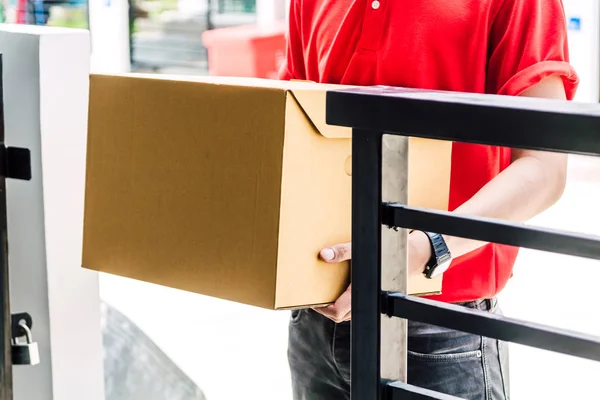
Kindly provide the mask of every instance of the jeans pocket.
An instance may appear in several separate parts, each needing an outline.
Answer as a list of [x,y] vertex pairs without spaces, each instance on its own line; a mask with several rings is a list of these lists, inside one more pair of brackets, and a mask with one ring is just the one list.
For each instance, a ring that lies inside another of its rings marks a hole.
[[408,383],[422,388],[468,400],[487,400],[487,393],[484,369],[483,354],[482,350],[471,350],[458,352],[436,353],[421,353],[408,350]]
[[408,350],[407,353],[409,359],[432,362],[450,362],[465,361],[481,359],[482,355],[481,350],[477,350],[471,351],[454,353],[442,354],[428,354],[420,353]]

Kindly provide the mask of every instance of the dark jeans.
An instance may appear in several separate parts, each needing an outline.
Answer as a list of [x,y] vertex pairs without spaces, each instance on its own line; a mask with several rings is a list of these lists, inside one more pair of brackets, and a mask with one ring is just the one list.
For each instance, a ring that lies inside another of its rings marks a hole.
[[[509,398],[508,366],[508,351],[506,343],[495,340],[416,322],[409,322],[408,335],[408,383],[418,386],[470,400],[505,400]],[[292,311],[288,354],[292,377],[294,400],[341,400],[350,398],[350,323],[336,324],[312,310]],[[461,304],[467,307],[489,312],[500,313],[494,299]]]

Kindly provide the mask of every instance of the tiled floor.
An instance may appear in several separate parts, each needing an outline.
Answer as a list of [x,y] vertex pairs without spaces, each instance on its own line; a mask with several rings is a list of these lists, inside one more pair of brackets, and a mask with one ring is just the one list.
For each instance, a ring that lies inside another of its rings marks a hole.
[[[290,398],[289,379],[286,357],[287,313],[270,312],[110,276],[102,276],[102,296],[136,322],[201,388],[210,400],[252,399],[269,400],[284,400]],[[575,258],[522,250],[513,278],[501,299],[503,310],[510,316],[600,335],[600,313],[596,308],[600,283],[600,263]],[[599,398],[600,394],[600,365],[551,353],[542,352],[519,346],[512,346],[511,381],[514,400],[554,400]],[[575,157],[571,163],[568,188],[562,200],[554,207],[530,223],[534,224],[591,233],[600,233],[600,162]]]

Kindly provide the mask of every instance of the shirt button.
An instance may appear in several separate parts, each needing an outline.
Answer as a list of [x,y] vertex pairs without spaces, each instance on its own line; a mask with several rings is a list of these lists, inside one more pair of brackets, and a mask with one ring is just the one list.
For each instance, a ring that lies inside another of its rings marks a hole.
[[380,5],[380,1],[376,0],[372,2],[372,8],[375,10],[379,9],[381,4]]

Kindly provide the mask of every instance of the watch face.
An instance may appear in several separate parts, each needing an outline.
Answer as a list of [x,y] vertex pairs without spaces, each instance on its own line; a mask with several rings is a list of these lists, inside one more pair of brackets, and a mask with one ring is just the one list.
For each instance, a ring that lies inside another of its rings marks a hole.
[[448,270],[452,262],[451,258],[446,259],[448,260],[442,262],[436,266],[430,275],[431,280],[432,279],[443,274],[444,273]]

